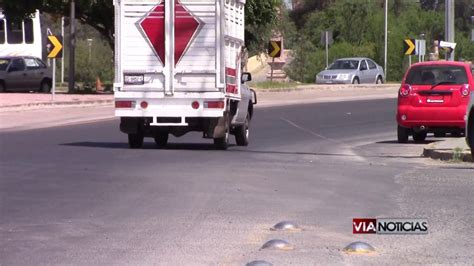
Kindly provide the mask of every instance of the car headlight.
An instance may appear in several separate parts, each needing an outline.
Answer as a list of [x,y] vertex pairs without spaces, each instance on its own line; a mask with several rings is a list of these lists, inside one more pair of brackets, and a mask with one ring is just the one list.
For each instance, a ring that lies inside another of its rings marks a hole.
[[338,74],[338,75],[337,79],[342,80],[346,80],[350,79],[350,74]]
[[144,83],[144,75],[140,74],[128,74],[124,75],[124,84],[129,85],[143,85]]

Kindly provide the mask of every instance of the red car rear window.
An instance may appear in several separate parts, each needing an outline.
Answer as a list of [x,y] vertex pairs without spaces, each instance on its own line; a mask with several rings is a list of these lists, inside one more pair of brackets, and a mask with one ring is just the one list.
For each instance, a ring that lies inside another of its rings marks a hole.
[[460,66],[438,65],[433,65],[429,66],[416,66],[411,69],[406,78],[405,83],[413,85],[427,85],[444,84],[442,83],[451,84],[467,84],[468,82],[467,74],[464,67]]

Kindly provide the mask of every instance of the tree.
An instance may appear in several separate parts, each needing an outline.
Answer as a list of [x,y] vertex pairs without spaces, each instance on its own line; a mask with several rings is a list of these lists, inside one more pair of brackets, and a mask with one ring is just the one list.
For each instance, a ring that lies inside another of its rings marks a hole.
[[[82,23],[90,25],[100,33],[107,41],[113,49],[114,17],[113,1],[109,0],[75,0],[76,12],[76,18]],[[70,1],[60,0],[50,0],[46,1],[38,0],[17,0],[13,1],[5,1],[5,11],[9,17],[16,19],[27,17],[37,9],[50,14],[58,16],[69,16]]]
[[274,29],[277,27],[279,20],[279,9],[282,8],[282,0],[248,0],[245,7],[246,21],[245,33],[246,45],[250,52],[250,54],[256,54],[265,50],[268,42],[274,33]]
[[[282,0],[248,0],[246,6],[246,29],[247,45],[254,50],[263,50],[267,41],[278,21],[278,9],[282,4]],[[114,37],[114,9],[112,0],[75,0],[76,8],[76,18],[82,23],[90,25],[98,31],[107,41],[113,50]],[[5,2],[5,11],[9,17],[18,19],[26,17],[33,13],[37,9],[50,14],[60,16],[69,16],[69,1],[59,0],[14,0]]]

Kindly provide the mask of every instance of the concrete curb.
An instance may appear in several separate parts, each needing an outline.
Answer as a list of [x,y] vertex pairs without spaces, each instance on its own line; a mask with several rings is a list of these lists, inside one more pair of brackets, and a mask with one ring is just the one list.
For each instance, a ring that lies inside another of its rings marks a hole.
[[259,93],[280,93],[300,91],[337,91],[335,92],[344,91],[349,91],[358,89],[361,90],[376,90],[381,91],[393,89],[398,89],[400,85],[398,84],[367,85],[365,84],[359,85],[352,85],[340,84],[342,85],[337,84],[327,85],[323,84],[317,85],[312,84],[308,85],[302,85],[294,87],[286,88],[273,88],[269,89],[257,88],[250,86],[254,90]]
[[437,160],[448,161],[459,160],[465,162],[474,162],[470,152],[469,152],[465,150],[460,151],[456,151],[455,148],[449,149],[439,149],[435,147],[431,146],[431,143],[429,146],[424,148],[423,152],[423,156],[429,158],[431,158]]

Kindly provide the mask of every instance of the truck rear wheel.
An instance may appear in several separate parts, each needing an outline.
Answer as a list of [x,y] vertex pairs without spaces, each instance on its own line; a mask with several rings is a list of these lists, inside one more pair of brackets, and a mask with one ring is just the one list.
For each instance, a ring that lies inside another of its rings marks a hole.
[[143,145],[144,140],[144,136],[142,132],[136,132],[138,133],[128,134],[128,143],[130,148],[134,149],[138,149],[142,147]]
[[224,137],[220,138],[214,138],[214,145],[215,145],[217,149],[222,150],[227,150],[227,149],[229,145],[229,131],[227,130]]
[[156,133],[154,137],[155,142],[158,147],[162,148],[166,146],[168,142],[169,134],[167,133]]
[[247,115],[245,122],[242,126],[237,127],[235,131],[235,136],[236,142],[238,146],[248,146],[249,142],[249,130],[250,116],[248,112]]

